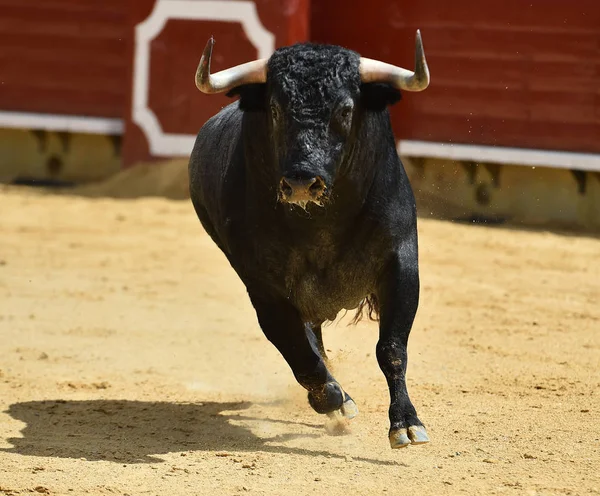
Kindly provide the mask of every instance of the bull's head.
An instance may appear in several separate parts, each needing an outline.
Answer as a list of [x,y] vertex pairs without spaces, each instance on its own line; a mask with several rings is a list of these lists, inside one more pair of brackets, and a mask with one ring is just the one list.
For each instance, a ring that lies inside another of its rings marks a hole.
[[[242,94],[241,108],[247,110],[261,110],[267,117],[272,147],[272,154],[276,169],[273,179],[277,184],[279,200],[306,208],[309,203],[322,205],[333,185],[346,155],[353,152],[348,142],[355,133],[360,110],[376,107],[380,110],[399,99],[399,90],[422,91],[429,85],[429,74],[420,33],[416,33],[416,67],[415,72],[378,61],[361,57],[354,52],[336,46],[307,44],[281,48],[268,59],[261,59],[234,67],[214,74],[210,74],[210,63],[214,42],[212,38],[208,41],[196,73],[196,86],[204,93]],[[377,97],[367,90],[369,83],[380,83]]]

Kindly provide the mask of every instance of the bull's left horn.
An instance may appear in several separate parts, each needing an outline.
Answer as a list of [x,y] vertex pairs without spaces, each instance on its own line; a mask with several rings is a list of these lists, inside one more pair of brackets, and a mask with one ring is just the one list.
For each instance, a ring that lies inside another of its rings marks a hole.
[[360,57],[359,73],[361,77],[361,81],[365,83],[374,82],[388,83],[401,90],[412,91],[416,92],[425,90],[428,86],[430,81],[430,75],[424,52],[422,38],[419,30],[417,30],[416,37],[415,64],[415,72],[376,60]]
[[243,84],[258,83],[265,83],[267,76],[267,59],[261,59],[235,66],[211,75],[210,72],[210,64],[214,42],[212,36],[208,41],[201,58],[196,72],[195,81],[197,87],[202,93],[211,94],[225,92]]

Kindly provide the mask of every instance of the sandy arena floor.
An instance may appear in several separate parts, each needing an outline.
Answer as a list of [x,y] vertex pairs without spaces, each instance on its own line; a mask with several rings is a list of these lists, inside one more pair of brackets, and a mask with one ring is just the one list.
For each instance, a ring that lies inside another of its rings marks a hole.
[[189,202],[160,199],[109,199],[48,195],[21,189],[1,188],[0,201],[0,494],[233,495],[237,494],[416,495],[474,494],[577,495],[600,494],[600,239],[459,225],[429,220],[421,220],[422,301],[410,342],[409,390],[422,420],[427,424],[432,443],[393,452],[387,442],[387,388],[375,359],[376,327],[371,322],[348,328],[344,320],[325,329],[325,339],[337,376],[356,401],[361,412],[347,437],[327,436],[323,418],[311,410],[284,361],[262,335],[241,283],[198,223]]

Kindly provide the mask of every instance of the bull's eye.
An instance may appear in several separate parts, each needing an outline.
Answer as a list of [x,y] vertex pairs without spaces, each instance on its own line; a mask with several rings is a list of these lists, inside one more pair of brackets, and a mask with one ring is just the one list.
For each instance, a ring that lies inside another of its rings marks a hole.
[[352,114],[353,110],[353,106],[351,102],[346,102],[337,109],[334,120],[334,126],[337,130],[343,134],[346,134],[350,130],[351,126]]
[[275,104],[271,104],[270,108],[273,121],[277,121],[279,118],[279,111],[276,105]]

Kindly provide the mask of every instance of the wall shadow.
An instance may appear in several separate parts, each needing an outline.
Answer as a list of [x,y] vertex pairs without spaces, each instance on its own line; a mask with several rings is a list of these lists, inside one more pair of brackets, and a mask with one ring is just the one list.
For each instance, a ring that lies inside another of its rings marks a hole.
[[[84,458],[89,461],[103,460],[121,463],[163,463],[162,459],[157,455],[183,451],[236,452],[264,452],[313,456],[318,455],[340,458],[344,456],[326,451],[287,447],[272,443],[281,443],[296,438],[318,438],[326,435],[322,425],[255,417],[238,414],[252,406],[247,402],[231,402],[179,403],[114,400],[67,401],[63,400],[25,402],[12,404],[5,413],[27,424],[21,432],[23,437],[6,439],[13,446],[0,451],[31,456],[70,458]],[[270,438],[259,437],[246,427],[233,424],[231,420],[241,421],[248,420],[289,425],[289,431]],[[405,465],[400,462],[355,457],[355,459],[380,465]]]

